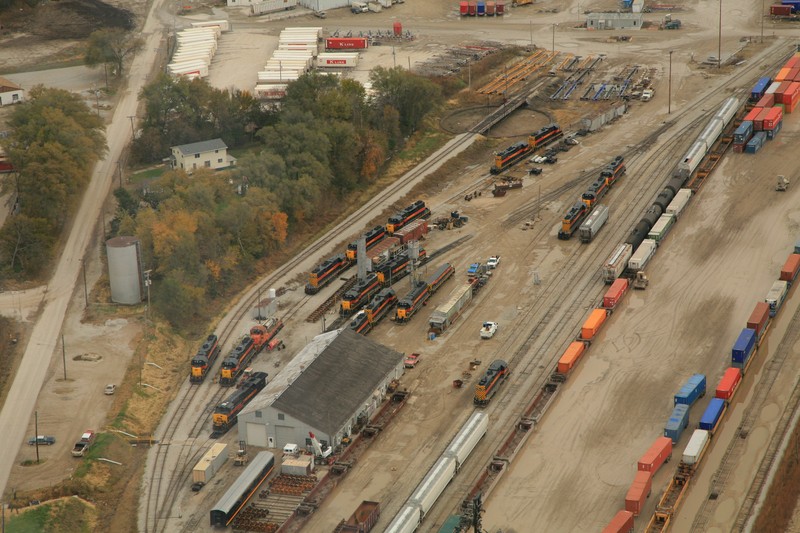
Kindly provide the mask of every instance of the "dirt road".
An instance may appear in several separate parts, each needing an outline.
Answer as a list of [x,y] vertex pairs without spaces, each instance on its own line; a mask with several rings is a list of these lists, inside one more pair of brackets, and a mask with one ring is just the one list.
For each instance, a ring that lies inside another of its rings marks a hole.
[[[123,149],[130,140],[131,124],[128,117],[136,115],[139,94],[152,68],[157,49],[162,45],[161,24],[155,17],[149,16],[142,31],[142,36],[147,41],[141,53],[135,57],[128,76],[129,82],[121,97],[106,131],[108,153],[96,166],[53,275],[47,286],[42,305],[42,311],[33,329],[21,363],[0,416],[0,427],[4,428],[4,442],[15,443],[22,442],[50,361],[56,355],[60,356],[58,345],[60,331],[69,301],[75,290],[79,272],[89,244],[97,234],[94,230],[99,219],[102,205],[110,190],[116,169],[117,161]],[[3,454],[0,458],[0,488],[5,489],[15,454]],[[164,0],[153,3],[151,13],[160,8]]]

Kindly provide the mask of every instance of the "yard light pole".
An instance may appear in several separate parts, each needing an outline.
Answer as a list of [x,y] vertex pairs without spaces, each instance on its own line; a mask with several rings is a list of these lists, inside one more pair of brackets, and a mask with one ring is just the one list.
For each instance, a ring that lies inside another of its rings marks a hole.
[[721,68],[721,45],[722,23],[722,0],[719,0],[719,30],[718,51],[718,55],[717,59],[718,63],[718,68]]
[[557,24],[554,23],[552,26],[552,52],[554,55],[555,51],[555,31]]
[[672,75],[672,58],[673,50],[669,50],[669,71],[668,94],[668,114],[671,114],[671,97]]
[[764,11],[764,0],[762,0],[761,3],[761,28],[760,43],[764,44],[763,43],[764,31],[764,20],[765,16]]

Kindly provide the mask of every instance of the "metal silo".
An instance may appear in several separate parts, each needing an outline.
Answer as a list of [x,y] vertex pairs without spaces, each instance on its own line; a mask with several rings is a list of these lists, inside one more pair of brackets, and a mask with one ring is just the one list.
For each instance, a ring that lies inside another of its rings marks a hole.
[[111,295],[111,300],[116,303],[132,305],[139,304],[142,300],[143,290],[141,262],[140,242],[138,238],[127,236],[118,236],[106,241]]

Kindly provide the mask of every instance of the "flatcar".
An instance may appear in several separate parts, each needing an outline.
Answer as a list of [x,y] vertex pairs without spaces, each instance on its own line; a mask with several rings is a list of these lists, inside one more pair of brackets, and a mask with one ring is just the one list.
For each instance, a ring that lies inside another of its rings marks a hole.
[[267,479],[275,467],[275,457],[271,452],[261,451],[253,458],[241,474],[210,511],[210,526],[215,527],[226,527],[230,524]]
[[540,129],[529,136],[528,142],[532,150],[536,150],[549,144],[557,140],[563,136],[563,132],[558,124],[553,123]]
[[425,202],[420,200],[415,202],[397,214],[389,218],[386,227],[387,234],[392,234],[404,227],[414,220],[421,218],[427,218],[431,214],[430,210],[426,207]]
[[[383,226],[377,226],[363,235],[366,243],[366,250],[370,249],[377,244],[387,236],[386,228]],[[357,252],[358,240],[349,244],[345,253],[346,257],[350,262],[355,261]]]
[[494,164],[490,168],[490,174],[498,174],[510,167],[525,157],[532,149],[529,143],[520,142],[514,144],[503,150],[495,154]]
[[348,260],[345,254],[337,254],[317,266],[310,274],[309,281],[305,287],[305,293],[311,295],[315,294],[322,288],[332,281],[338,274],[344,271],[351,266],[352,262]]
[[359,311],[349,326],[358,333],[366,335],[392,308],[397,301],[396,292],[390,288],[384,288],[377,294],[363,310]]
[[503,383],[510,373],[507,362],[498,359],[491,363],[484,375],[476,386],[474,400],[474,404],[480,406],[484,406],[488,404],[491,399],[496,393],[500,385]]
[[212,416],[213,426],[212,439],[224,434],[237,423],[237,417],[239,413],[255,395],[266,386],[268,374],[264,372],[255,372],[245,380],[241,387],[238,389],[215,408]]
[[191,369],[189,379],[191,383],[201,383],[209,372],[220,352],[220,348],[217,336],[213,334],[209,335],[204,343],[193,357],[191,361]]
[[[236,380],[239,376],[264,345],[256,343],[259,339],[254,340],[252,336],[248,335],[241,340],[222,362],[222,367],[220,370],[219,384],[225,387],[229,387],[235,384]],[[258,328],[256,325],[253,329]]]
[[590,210],[584,202],[578,202],[573,205],[565,215],[562,221],[562,227],[558,234],[558,238],[562,240],[569,240],[576,230],[577,231],[584,219],[587,217]]
[[344,316],[348,316],[354,313],[363,305],[369,302],[370,298],[378,292],[382,286],[380,281],[375,273],[371,273],[365,279],[358,282],[343,295],[340,306],[340,314]]
[[430,296],[430,292],[428,284],[421,280],[415,284],[411,290],[406,296],[399,300],[396,312],[395,321],[402,323],[409,321],[414,314],[422,307]]

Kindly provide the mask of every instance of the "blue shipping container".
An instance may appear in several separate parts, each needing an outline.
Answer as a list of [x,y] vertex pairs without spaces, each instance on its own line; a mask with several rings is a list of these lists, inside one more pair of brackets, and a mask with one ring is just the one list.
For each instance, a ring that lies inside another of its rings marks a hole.
[[689,414],[689,405],[681,404],[675,407],[664,429],[664,436],[670,438],[674,444],[677,444],[684,429],[688,426]]
[[683,404],[690,406],[700,397],[704,396],[706,391],[706,379],[705,375],[699,374],[695,374],[685,383],[674,397],[674,405]]
[[713,398],[706,409],[702,416],[699,424],[699,428],[708,431],[713,432],[726,407],[725,400],[718,398]]
[[760,131],[754,134],[750,141],[749,140],[745,147],[745,152],[752,154],[756,153],[762,147],[766,140],[766,132]]
[[753,132],[753,121],[743,121],[739,127],[734,131],[734,144],[743,144],[747,143],[752,136]]
[[768,77],[761,77],[758,81],[753,88],[751,92],[750,99],[755,102],[761,99],[764,95],[766,90],[769,86],[772,80]]
[[481,16],[485,15],[485,2],[481,1],[477,1],[477,16]]
[[744,328],[734,344],[732,351],[732,359],[733,365],[740,368],[745,366],[753,352],[756,344],[756,333],[754,329]]
[[768,140],[773,140],[778,133],[779,133],[782,128],[782,120],[775,125],[775,126],[773,130],[766,130]]

